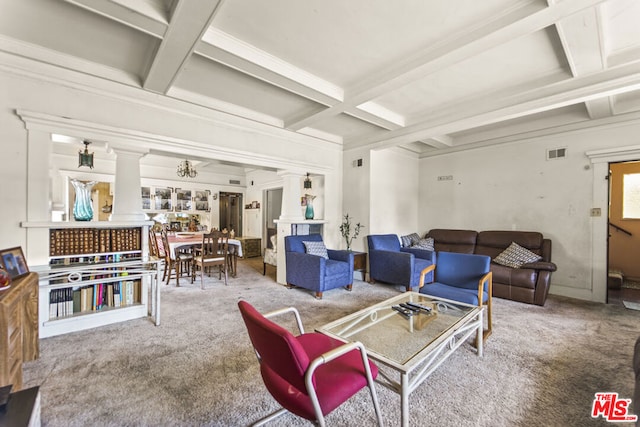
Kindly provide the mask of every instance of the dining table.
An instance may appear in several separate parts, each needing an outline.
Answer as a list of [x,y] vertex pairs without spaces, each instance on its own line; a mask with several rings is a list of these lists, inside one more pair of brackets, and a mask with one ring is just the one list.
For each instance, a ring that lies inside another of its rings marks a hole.
[[[189,247],[194,248],[198,247],[202,245],[203,237],[204,232],[177,232],[167,236],[171,257],[175,259],[176,250],[179,248],[185,248]],[[237,272],[237,258],[243,256],[242,251],[242,246],[240,241],[236,239],[228,238],[228,254],[230,258],[231,276],[236,278]]]

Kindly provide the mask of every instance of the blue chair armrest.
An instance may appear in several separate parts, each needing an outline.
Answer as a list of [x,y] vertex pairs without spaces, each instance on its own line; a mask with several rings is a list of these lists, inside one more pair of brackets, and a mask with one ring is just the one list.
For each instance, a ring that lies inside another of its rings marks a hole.
[[391,283],[410,283],[412,274],[414,267],[414,261],[415,257],[412,253],[380,250],[374,250],[369,252],[370,262],[370,275],[373,280],[378,280]]
[[436,259],[435,255],[435,251],[431,251],[426,249],[414,248],[401,248],[401,252],[411,253],[412,254],[417,258],[428,260],[432,262],[433,263],[435,263]]
[[354,255],[352,251],[342,250],[335,250],[327,249],[328,254],[329,258],[330,259],[338,261],[348,262],[352,264],[354,259]]

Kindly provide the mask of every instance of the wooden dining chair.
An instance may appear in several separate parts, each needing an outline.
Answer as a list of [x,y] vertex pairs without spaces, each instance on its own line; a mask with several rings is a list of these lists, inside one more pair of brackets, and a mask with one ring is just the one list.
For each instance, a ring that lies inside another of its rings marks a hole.
[[228,261],[229,257],[228,240],[228,233],[224,233],[220,231],[215,230],[208,233],[203,234],[202,239],[202,246],[196,253],[193,258],[192,275],[192,284],[195,280],[196,274],[198,270],[200,271],[201,283],[201,289],[204,289],[204,272],[212,267],[218,267],[219,279],[224,275],[224,282],[227,286],[228,272]]
[[165,268],[163,278],[168,286],[173,271],[176,278],[176,286],[179,286],[179,279],[183,272],[189,273],[193,259],[193,254],[190,252],[176,250],[174,255],[172,254],[169,245],[167,231],[163,228],[161,231],[161,239],[163,247],[165,263]]

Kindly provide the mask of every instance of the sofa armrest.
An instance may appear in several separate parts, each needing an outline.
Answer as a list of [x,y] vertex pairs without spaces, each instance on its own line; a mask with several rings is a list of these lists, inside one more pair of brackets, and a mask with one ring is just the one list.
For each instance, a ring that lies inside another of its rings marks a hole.
[[431,251],[426,249],[415,248],[409,247],[411,248],[401,248],[401,252],[410,253],[414,255],[417,258],[428,260],[432,262],[433,263],[435,263],[436,259],[435,258],[435,251]]
[[539,270],[548,271],[553,272],[557,270],[557,265],[551,262],[537,261],[539,262],[528,263],[521,266],[521,268],[525,268]]

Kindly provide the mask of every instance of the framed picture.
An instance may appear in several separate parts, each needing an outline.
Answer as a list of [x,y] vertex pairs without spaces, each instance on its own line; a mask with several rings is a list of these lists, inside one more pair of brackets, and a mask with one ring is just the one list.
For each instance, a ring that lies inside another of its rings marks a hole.
[[175,189],[176,195],[176,208],[175,206],[176,211],[187,211],[191,210],[192,206],[192,199],[191,190],[185,190],[178,188]]
[[167,187],[159,187],[155,189],[155,210],[172,210],[172,196],[173,188]]
[[8,248],[0,251],[0,264],[9,274],[12,280],[29,273],[29,270],[21,247]]
[[195,199],[196,205],[195,209],[198,211],[210,211],[209,202],[209,198],[210,190],[195,190]]

